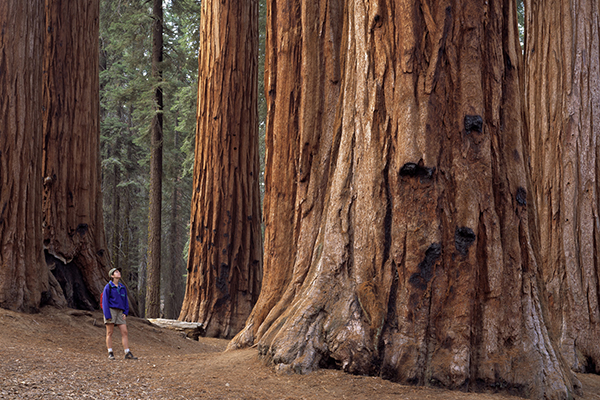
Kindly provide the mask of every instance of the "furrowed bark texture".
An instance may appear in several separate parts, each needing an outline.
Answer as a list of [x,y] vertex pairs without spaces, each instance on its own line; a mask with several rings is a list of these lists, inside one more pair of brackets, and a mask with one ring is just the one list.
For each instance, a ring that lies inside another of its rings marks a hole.
[[46,26],[44,60],[44,82],[43,87],[44,105],[43,180],[44,184],[43,211],[43,230],[46,261],[62,288],[69,307],[91,310],[98,307],[101,293],[106,282],[110,261],[105,237],[102,206],[100,166],[99,87],[98,43],[99,27],[99,0],[85,0],[74,2],[63,0],[46,0]]
[[586,0],[544,1],[537,2],[527,1],[528,17],[526,25],[526,88],[529,116],[529,137],[533,190],[540,235],[541,266],[548,293],[551,328],[560,339],[561,350],[571,367],[576,371],[600,373],[600,300],[599,285],[600,269],[598,256],[600,241],[599,167],[600,158],[598,137],[600,124],[600,59],[599,6],[597,1]]
[[262,241],[260,227],[261,216],[260,212],[257,97],[258,26],[258,2],[254,0],[204,1],[202,9],[199,66],[199,80],[194,185],[191,214],[190,250],[188,259],[186,293],[179,320],[203,323],[208,337],[233,337],[243,326],[258,296],[262,275]]
[[162,0],[153,0],[153,19],[152,75],[155,82],[155,114],[152,121],[151,132],[150,192],[149,199],[149,224],[147,282],[145,315],[149,318],[156,318],[160,316],[161,308],[160,286],[161,280],[161,247],[162,225],[162,192],[163,158],[163,94],[162,89],[163,33],[163,17]]
[[530,237],[526,198],[528,186],[521,139],[523,133],[520,76],[521,54],[517,36],[516,13],[511,2],[446,1],[430,2],[325,0],[317,3],[269,1],[266,81],[269,103],[267,136],[265,278],[262,294],[244,330],[230,343],[230,349],[258,343],[259,352],[282,370],[306,371],[334,363],[351,373],[379,375],[399,382],[475,390],[485,387],[501,388],[534,398],[565,399],[574,388],[573,376],[559,357],[545,327],[536,262]]
[[35,311],[39,306],[44,292],[49,290],[48,272],[43,258],[42,237],[42,177],[41,173],[42,155],[42,65],[44,14],[44,0],[23,1],[19,0],[5,0],[0,3],[0,307],[27,312]]

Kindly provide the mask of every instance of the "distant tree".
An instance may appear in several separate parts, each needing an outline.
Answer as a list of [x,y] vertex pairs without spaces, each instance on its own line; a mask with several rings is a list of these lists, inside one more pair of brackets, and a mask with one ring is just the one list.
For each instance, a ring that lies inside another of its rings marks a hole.
[[542,1],[538,2],[526,1],[525,87],[529,114],[529,141],[533,188],[532,199],[539,230],[539,245],[544,281],[547,287],[551,330],[559,338],[562,352],[573,370],[600,373],[600,265],[599,261],[600,239],[600,155],[598,151],[600,144],[600,71],[597,64],[600,59],[599,6],[597,1],[585,0],[565,0],[557,2]]
[[164,113],[169,122],[164,127],[165,146],[163,192],[167,200],[163,202],[167,230],[164,237],[168,238],[163,254],[162,283],[165,318],[175,319],[179,316],[185,293],[185,278],[186,270],[184,249],[188,238],[189,226],[192,176],[186,165],[186,158],[193,158],[193,148],[187,145],[193,140],[195,123],[197,75],[198,67],[197,55],[199,35],[200,3],[195,0],[179,0],[170,2],[165,9],[164,38],[165,56],[163,73],[164,83],[165,108]]
[[42,76],[44,25],[44,0],[2,0],[0,4],[0,92],[0,307],[29,312],[37,310],[42,300],[42,296],[49,293],[49,274],[43,258],[42,211]]
[[154,113],[151,126],[151,139],[149,209],[149,222],[147,279],[146,292],[146,317],[159,318],[160,312],[161,251],[162,221],[162,186],[163,164],[163,96],[162,80],[163,44],[163,15],[162,0],[153,0],[152,51],[152,77],[155,85],[154,96]]
[[46,0],[46,37],[44,53],[44,95],[43,128],[44,132],[42,169],[44,178],[43,221],[44,245],[47,263],[60,283],[69,306],[73,308],[93,309],[97,307],[110,265],[103,224],[99,148],[100,134],[98,64],[99,0],[84,0],[73,2],[58,0]]
[[561,358],[545,326],[542,295],[528,216],[528,181],[522,142],[525,133],[520,71],[522,64],[514,1],[483,2],[473,0],[411,3],[326,0],[312,2],[290,1],[283,8],[277,0],[268,1],[266,85],[268,110],[265,212],[265,278],[261,295],[243,331],[232,340],[230,348],[257,344],[259,352],[282,370],[309,371],[331,363],[356,374],[375,374],[398,382],[462,389],[505,387],[532,398],[569,398],[575,379]]
[[258,296],[262,271],[262,251],[260,221],[257,92],[258,31],[258,0],[231,1],[206,1],[202,3],[199,64],[198,105],[190,239],[186,293],[180,316],[181,320],[203,322],[208,336],[219,337],[231,337],[241,329]]
[[122,269],[124,280],[130,287],[130,293],[137,297],[139,314],[143,316],[145,308],[145,262],[147,255],[148,223],[148,184],[149,134],[153,108],[153,90],[150,71],[151,67],[150,50],[152,45],[150,32],[152,27],[151,10],[140,0],[101,0],[100,35],[100,116],[104,212],[107,241],[110,245],[112,263]]

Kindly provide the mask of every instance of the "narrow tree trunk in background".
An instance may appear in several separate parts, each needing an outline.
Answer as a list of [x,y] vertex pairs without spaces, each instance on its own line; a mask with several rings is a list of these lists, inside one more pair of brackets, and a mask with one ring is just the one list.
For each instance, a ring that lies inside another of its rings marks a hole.
[[[131,188],[128,186],[123,189],[123,219],[121,231],[122,243],[122,261],[120,265],[123,279],[130,285],[128,287],[130,295],[138,290],[134,290],[137,286],[137,281],[133,280],[132,275],[131,246],[132,235],[131,232],[131,213],[132,209],[131,198]],[[125,175],[126,182],[131,182],[131,172],[126,170]],[[128,160],[132,159],[130,146],[127,147],[127,158]]]
[[[112,265],[116,267],[121,267],[120,260],[121,248],[120,244],[121,228],[120,205],[120,198],[118,185],[120,180],[120,172],[119,167],[116,163],[113,167],[112,191],[112,227],[113,229],[111,239],[112,237],[112,243],[111,247],[112,251]],[[115,145],[113,149],[113,155],[116,156],[118,150],[119,140],[115,140]]]
[[526,90],[529,109],[529,137],[533,190],[540,235],[541,266],[548,293],[551,328],[560,339],[561,350],[571,367],[576,371],[600,373],[600,298],[599,287],[600,267],[598,258],[600,242],[600,181],[598,177],[600,170],[599,136],[600,132],[600,94],[598,87],[600,80],[600,59],[599,6],[596,0],[567,0],[552,2],[544,0],[540,2],[526,1],[527,18],[526,29]]
[[533,398],[566,399],[577,383],[555,348],[545,327],[536,261],[531,243],[527,210],[527,173],[523,155],[522,92],[519,77],[521,58],[514,5],[510,0],[484,3],[476,0],[424,3],[369,3],[359,0],[290,1],[287,8],[274,0],[269,1],[266,85],[269,97],[265,213],[266,279],[261,297],[244,330],[230,343],[230,348],[258,344],[259,352],[282,370],[309,371],[332,362],[355,374],[375,374],[398,382],[474,390],[500,386]]
[[156,85],[155,96],[155,114],[153,118],[151,130],[151,156],[150,179],[148,255],[146,301],[146,318],[159,318],[160,310],[161,243],[161,230],[162,180],[163,116],[163,98],[161,82],[162,78],[163,40],[162,36],[163,30],[163,17],[162,0],[153,0],[153,16],[154,20],[153,27],[152,70],[152,75]]
[[44,217],[44,245],[48,264],[61,285],[68,303],[71,308],[93,309],[97,307],[105,283],[110,263],[105,237],[102,211],[99,143],[100,139],[99,116],[99,66],[98,62],[99,0],[85,0],[74,2],[63,0],[46,0],[46,34],[44,72],[44,146],[43,159],[44,193],[43,209]]
[[200,41],[198,105],[194,181],[191,216],[190,249],[187,268],[188,274],[185,298],[180,316],[181,321],[203,322],[208,337],[231,337],[242,328],[259,294],[262,271],[262,251],[260,217],[257,98],[258,22],[258,0],[204,1],[202,8]]
[[44,22],[44,0],[1,0],[0,5],[0,307],[19,311],[32,312],[38,308],[42,299],[42,293],[48,290],[49,274],[43,259],[42,216],[41,206],[42,202],[42,82]]
[[180,245],[181,241],[181,235],[178,228],[178,209],[179,195],[177,185],[177,180],[175,177],[171,199],[171,222],[169,232],[169,265],[165,275],[165,304],[164,317],[170,319],[176,319],[180,313],[184,295],[185,286],[183,280],[184,271],[182,254],[183,250]]

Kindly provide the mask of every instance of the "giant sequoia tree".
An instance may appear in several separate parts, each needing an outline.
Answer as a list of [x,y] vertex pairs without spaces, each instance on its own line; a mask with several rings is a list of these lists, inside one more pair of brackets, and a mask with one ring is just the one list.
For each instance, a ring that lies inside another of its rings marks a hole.
[[42,294],[48,290],[48,272],[43,258],[42,239],[42,176],[41,172],[42,154],[42,59],[44,28],[44,0],[3,0],[0,4],[0,307],[23,311],[33,311],[40,305]]
[[62,0],[46,0],[46,38],[44,54],[44,120],[43,163],[42,167],[44,187],[43,208],[43,229],[46,258],[49,266],[60,283],[69,306],[76,308],[94,309],[97,305],[107,276],[109,261],[105,239],[102,208],[99,149],[100,132],[99,123],[98,39],[99,25],[99,0],[85,0],[74,2]]
[[522,91],[519,76],[522,60],[513,1],[366,2],[358,0],[289,1],[286,5],[270,0],[265,85],[268,96],[268,116],[265,215],[265,279],[260,297],[243,331],[232,341],[230,348],[258,344],[259,352],[281,368],[305,371],[333,362],[349,372],[377,374],[401,382],[473,389],[482,386],[511,388],[533,398],[565,398],[574,387],[571,375],[546,331],[537,264],[530,232],[527,173],[521,139],[524,133]]
[[187,321],[198,321],[204,323],[208,336],[231,337],[242,328],[258,296],[262,269],[262,251],[260,227],[257,98],[258,24],[258,0],[227,0],[223,1],[206,1],[202,4],[199,64],[198,107],[190,240],[187,287],[180,319]]
[[600,122],[600,94],[598,90],[600,53],[599,10],[598,2],[590,0],[566,0],[557,2],[545,1],[525,3],[528,14],[526,29],[526,87],[529,121],[529,138],[534,202],[536,206],[543,277],[548,291],[551,328],[560,339],[561,349],[572,369],[600,373],[600,289],[599,285],[600,267],[598,258],[600,242],[599,166],[598,137]]

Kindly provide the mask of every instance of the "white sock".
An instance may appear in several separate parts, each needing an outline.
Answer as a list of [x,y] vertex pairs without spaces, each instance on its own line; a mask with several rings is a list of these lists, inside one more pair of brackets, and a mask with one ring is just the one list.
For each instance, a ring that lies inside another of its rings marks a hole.
[[129,351],[130,353],[130,349],[128,348],[124,350],[124,351],[126,355]]
[[113,352],[113,349],[112,348],[108,348],[108,352]]

